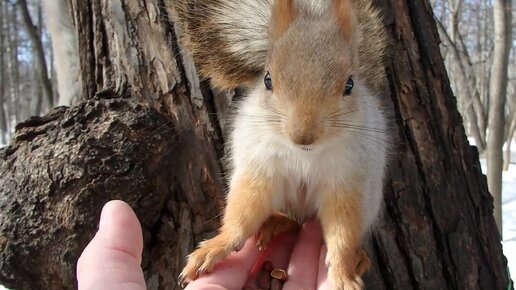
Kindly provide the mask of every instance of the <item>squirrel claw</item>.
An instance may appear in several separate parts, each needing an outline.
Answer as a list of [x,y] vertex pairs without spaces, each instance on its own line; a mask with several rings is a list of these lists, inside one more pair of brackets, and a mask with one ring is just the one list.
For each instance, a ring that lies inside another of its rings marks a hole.
[[359,277],[361,276],[356,276],[353,278],[343,278],[339,279],[338,277],[333,277],[334,289],[339,290],[362,290],[364,289],[364,285],[363,280]]
[[178,284],[181,288],[185,288],[192,280],[191,279],[187,277],[186,273],[182,272],[181,273],[178,277]]
[[211,272],[216,264],[222,260],[231,252],[232,246],[229,245],[239,245],[239,243],[234,243],[224,240],[223,236],[219,235],[211,239],[202,242],[196,250],[188,256],[187,263],[179,277],[181,283],[186,284],[196,279],[205,273]]

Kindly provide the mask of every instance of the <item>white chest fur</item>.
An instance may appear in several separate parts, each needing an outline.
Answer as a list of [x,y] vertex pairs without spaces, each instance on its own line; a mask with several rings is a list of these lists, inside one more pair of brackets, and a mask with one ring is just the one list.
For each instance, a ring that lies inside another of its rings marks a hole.
[[273,198],[273,206],[276,210],[286,212],[300,220],[318,213],[324,191],[336,188],[352,188],[362,193],[363,218],[366,228],[372,224],[380,207],[382,196],[382,189],[386,149],[388,145],[385,141],[385,117],[382,112],[364,97],[361,103],[360,112],[364,126],[375,128],[377,132],[370,132],[362,136],[353,131],[348,132],[344,130],[329,141],[314,147],[307,151],[293,144],[275,128],[267,124],[266,118],[259,119],[261,110],[256,96],[252,94],[241,102],[235,122],[231,140],[231,158],[234,177],[243,172],[251,172],[272,182],[276,191]]

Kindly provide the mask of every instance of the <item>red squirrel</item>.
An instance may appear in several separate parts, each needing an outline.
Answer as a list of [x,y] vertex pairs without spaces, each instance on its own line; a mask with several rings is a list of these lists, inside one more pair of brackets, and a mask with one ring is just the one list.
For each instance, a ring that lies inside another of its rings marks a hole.
[[192,54],[201,74],[211,80],[213,86],[222,88],[247,87],[247,95],[238,105],[228,146],[230,150],[231,176],[224,215],[218,235],[200,243],[197,249],[188,256],[187,263],[179,278],[183,282],[193,280],[203,273],[210,272],[215,264],[240,247],[247,238],[257,234],[259,246],[265,246],[274,234],[292,227],[291,219],[298,222],[315,215],[321,223],[328,251],[326,257],[331,281],[336,289],[363,289],[363,282],[361,276],[371,263],[362,246],[362,239],[373,224],[381,206],[383,181],[387,151],[390,144],[388,110],[383,105],[382,89],[385,81],[383,66],[386,38],[380,15],[369,0],[330,0],[326,1],[292,0],[242,0],[238,1],[218,0],[177,0],[175,4],[176,16],[181,24],[182,41]]

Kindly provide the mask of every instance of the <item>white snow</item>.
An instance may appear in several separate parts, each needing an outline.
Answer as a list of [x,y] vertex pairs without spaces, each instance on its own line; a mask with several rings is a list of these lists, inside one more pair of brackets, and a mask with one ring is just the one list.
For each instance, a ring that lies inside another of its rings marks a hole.
[[508,171],[503,173],[502,205],[503,233],[503,251],[508,260],[509,268],[511,272],[511,276],[514,280],[516,277],[516,164],[511,164]]
[[[512,279],[516,279],[516,164],[510,164],[508,170],[503,172],[502,199],[502,222],[503,240],[502,242],[504,254],[508,260],[508,264]],[[516,162],[516,146],[511,147],[511,162]],[[480,162],[485,175],[487,167],[485,158],[481,158]],[[468,138],[471,145],[475,145],[474,138]],[[505,145],[503,149],[505,151]]]

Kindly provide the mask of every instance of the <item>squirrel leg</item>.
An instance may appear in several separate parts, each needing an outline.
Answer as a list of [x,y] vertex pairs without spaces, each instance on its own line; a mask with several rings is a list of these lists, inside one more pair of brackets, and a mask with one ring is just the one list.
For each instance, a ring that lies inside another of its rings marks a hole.
[[286,232],[296,231],[300,228],[300,224],[292,219],[286,215],[282,213],[277,212],[272,214],[261,226],[256,236],[257,240],[257,247],[261,250],[265,248],[275,236],[281,233]]
[[367,253],[361,248],[360,247],[357,251],[358,261],[356,267],[356,273],[360,276],[362,277],[364,273],[368,271],[371,267],[371,262]]
[[196,250],[188,256],[187,263],[179,277],[179,281],[182,285],[196,279],[199,275],[212,271],[215,264],[221,261],[233,251],[240,248],[243,244],[245,240],[257,232],[261,225],[272,212],[272,207],[271,203],[273,190],[274,190],[273,183],[269,180],[261,180],[248,175],[241,175],[232,181],[232,185],[229,193],[222,225],[217,235],[211,239],[201,242]]
[[323,204],[320,210],[319,214],[328,251],[327,250],[326,262],[328,266],[328,275],[334,286],[334,289],[343,290],[359,290],[363,289],[363,282],[360,276],[367,268],[369,259],[361,247],[361,239],[363,231],[362,226],[361,193],[359,192],[340,191],[336,190],[325,194]]

